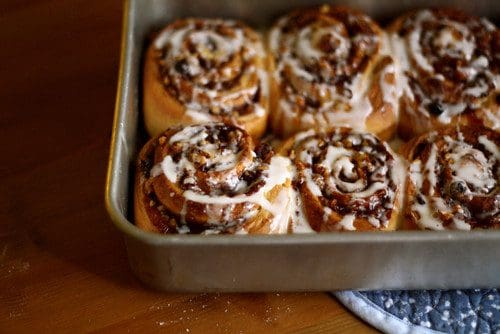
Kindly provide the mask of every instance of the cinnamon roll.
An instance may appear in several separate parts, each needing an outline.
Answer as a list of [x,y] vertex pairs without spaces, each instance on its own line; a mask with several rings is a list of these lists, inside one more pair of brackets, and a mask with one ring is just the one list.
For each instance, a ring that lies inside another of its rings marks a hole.
[[156,136],[171,126],[195,124],[229,120],[243,127],[255,138],[260,137],[266,129],[268,110],[268,77],[265,69],[266,61],[265,53],[260,35],[241,22],[217,19],[182,19],[169,24],[158,34],[146,52],[143,87],[143,97],[145,126],[151,136]]
[[288,159],[274,155],[273,151],[266,145],[255,146],[251,137],[242,129],[231,124],[217,123],[172,128],[147,143],[141,151],[138,158],[135,189],[135,221],[138,226],[148,231],[164,233],[284,233],[288,231],[291,191],[290,163]]
[[355,230],[365,231],[378,230],[395,230],[400,222],[400,208],[402,201],[404,174],[405,168],[402,161],[390,148],[386,143],[381,141],[371,134],[356,132],[347,128],[336,128],[325,132],[316,132],[312,130],[298,134],[285,142],[279,153],[289,156],[296,171],[292,184],[296,191],[295,209],[292,215],[292,231],[297,232],[305,232],[313,230],[317,232]]
[[368,131],[388,140],[395,132],[397,119],[397,92],[394,63],[389,54],[387,41],[380,27],[369,17],[353,9],[324,5],[324,6],[294,11],[278,20],[271,29],[269,40],[271,55],[271,110],[270,121],[272,130],[283,137],[308,129],[327,129],[333,126],[347,126],[360,131]]
[[500,228],[500,133],[487,128],[473,126],[460,128],[452,127],[443,128],[413,139],[402,147],[402,152],[411,163],[407,180],[407,196],[405,208],[406,228],[413,229],[443,230],[452,229],[468,230],[476,228]]
[[399,134],[406,139],[448,124],[452,125],[457,124],[483,125],[496,129],[500,127],[500,30],[485,18],[474,17],[454,9],[437,8],[415,11],[396,19],[389,28],[389,37],[396,62],[401,86]]

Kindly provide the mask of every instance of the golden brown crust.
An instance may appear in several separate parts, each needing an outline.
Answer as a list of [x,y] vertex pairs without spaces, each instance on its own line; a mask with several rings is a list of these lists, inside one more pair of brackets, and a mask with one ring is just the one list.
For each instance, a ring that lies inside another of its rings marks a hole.
[[271,78],[271,106],[273,111],[270,115],[270,125],[274,133],[282,137],[287,137],[295,133],[310,129],[321,130],[336,126],[346,126],[374,133],[384,139],[390,139],[395,132],[397,117],[396,93],[393,61],[389,55],[383,55],[386,47],[381,28],[373,21],[361,12],[345,7],[325,6],[315,7],[293,11],[276,22],[270,33],[270,52],[272,56],[270,68]]
[[[158,34],[148,48],[145,57],[143,84],[143,105],[145,125],[150,136],[155,137],[171,126],[195,124],[217,121],[230,121],[244,128],[255,138],[262,136],[266,129],[269,104],[267,88],[266,56],[263,51],[262,42],[258,34],[242,23],[233,21],[193,19],[183,19],[171,23]],[[172,46],[164,36],[180,32],[184,35],[178,45]]]
[[396,155],[382,142],[369,133],[358,133],[346,128],[335,128],[325,132],[311,131],[300,133],[284,142],[278,153],[290,157],[297,171],[293,184],[299,198],[301,212],[294,218],[306,220],[313,230],[318,232],[354,230],[361,231],[389,231],[397,229],[401,222],[400,212],[403,176],[403,166]]
[[427,229],[432,230],[488,228],[500,229],[500,208],[499,161],[498,151],[500,143],[500,134],[487,128],[478,126],[446,127],[414,138],[400,148],[401,154],[411,163],[406,181],[405,220],[404,229]]
[[398,62],[402,81],[402,94],[400,100],[400,116],[398,130],[399,135],[405,139],[448,125],[473,126],[483,125],[496,129],[500,126],[500,101],[496,98],[500,92],[495,83],[500,75],[500,58],[498,57],[500,32],[493,24],[484,19],[472,16],[458,10],[449,8],[435,8],[409,12],[395,19],[388,29],[394,55]]
[[156,137],[163,131],[171,127],[180,124],[188,124],[193,121],[189,117],[185,115],[185,107],[173,98],[170,95],[164,88],[163,84],[160,79],[161,78],[159,68],[157,64],[157,58],[154,45],[150,45],[147,50],[145,59],[143,83],[143,105],[145,125],[146,129],[151,137]]
[[147,194],[142,190],[145,179],[141,172],[137,171],[135,175],[134,190],[134,221],[137,226],[142,229],[149,232],[153,232],[160,233],[160,229],[154,225],[148,214],[146,209],[149,204],[149,200]]

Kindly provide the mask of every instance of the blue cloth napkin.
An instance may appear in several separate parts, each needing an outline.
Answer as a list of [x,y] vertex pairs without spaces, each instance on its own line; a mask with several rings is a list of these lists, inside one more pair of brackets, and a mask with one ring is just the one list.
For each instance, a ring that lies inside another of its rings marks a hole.
[[472,289],[468,290],[452,290],[376,291],[343,291],[334,293],[340,302],[361,318],[376,328],[387,333],[457,333],[461,334],[478,333],[491,333],[500,334],[500,294],[497,289]]

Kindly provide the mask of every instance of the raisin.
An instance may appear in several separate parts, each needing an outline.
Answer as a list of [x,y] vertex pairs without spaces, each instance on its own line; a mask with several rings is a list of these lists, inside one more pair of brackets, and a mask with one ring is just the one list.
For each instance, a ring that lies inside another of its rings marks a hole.
[[208,37],[206,43],[207,43],[207,47],[210,51],[214,52],[213,51],[217,50],[217,44],[215,40],[211,37]]
[[174,66],[176,71],[182,75],[184,76],[188,76],[190,72],[189,71],[189,65],[187,61],[188,60],[183,59],[178,61],[177,61]]
[[454,197],[461,195],[467,190],[466,185],[462,182],[454,182],[450,184],[450,194]]
[[442,105],[438,102],[435,101],[430,103],[427,106],[427,108],[431,114],[438,116],[444,112]]
[[306,96],[305,99],[306,104],[312,108],[315,109],[319,108],[321,106],[319,101],[316,100],[310,97]]
[[242,174],[241,179],[242,179],[248,183],[250,184],[256,180],[259,174],[256,170],[247,170]]
[[146,178],[149,178],[151,169],[153,165],[151,160],[149,159],[145,159],[147,160],[141,160],[139,163],[139,167],[141,171]]
[[416,197],[417,202],[421,205],[424,205],[426,203],[425,200],[421,194],[418,194]]
[[262,143],[256,147],[255,150],[256,155],[263,161],[269,161],[274,154],[272,147],[268,144],[266,143]]
[[258,87],[258,88],[255,93],[252,99],[253,102],[257,103],[260,99],[261,94],[260,83]]

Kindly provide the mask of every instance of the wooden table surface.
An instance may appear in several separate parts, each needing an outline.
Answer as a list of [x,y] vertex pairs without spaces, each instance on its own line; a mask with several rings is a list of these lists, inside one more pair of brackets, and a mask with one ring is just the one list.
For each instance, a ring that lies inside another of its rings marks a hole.
[[118,232],[110,223],[103,205],[104,186],[118,70],[122,11],[122,1],[76,0],[2,1],[0,8],[0,136],[1,146],[0,181],[0,332],[81,332],[86,331],[121,332],[150,332],[161,331],[179,333],[260,333],[264,332],[345,333],[376,332],[343,307],[328,293],[192,294],[162,293],[150,290],[139,283],[129,269],[123,242]]

